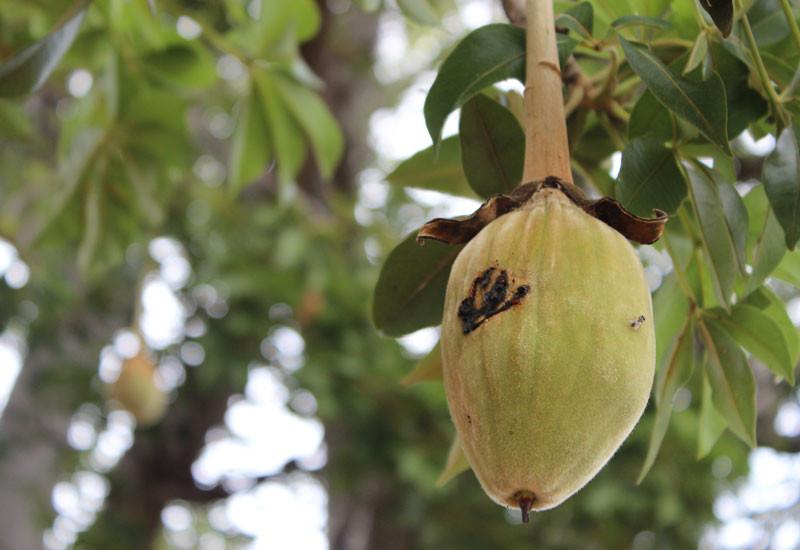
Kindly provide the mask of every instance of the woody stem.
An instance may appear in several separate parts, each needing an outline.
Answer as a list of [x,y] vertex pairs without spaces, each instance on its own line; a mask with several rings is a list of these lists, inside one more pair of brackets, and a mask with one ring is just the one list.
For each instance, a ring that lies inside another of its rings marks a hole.
[[555,176],[567,182],[572,182],[569,150],[562,91],[562,81],[557,48],[552,0],[527,0],[526,47],[526,77],[524,98],[526,147],[523,182],[540,180],[548,176]]

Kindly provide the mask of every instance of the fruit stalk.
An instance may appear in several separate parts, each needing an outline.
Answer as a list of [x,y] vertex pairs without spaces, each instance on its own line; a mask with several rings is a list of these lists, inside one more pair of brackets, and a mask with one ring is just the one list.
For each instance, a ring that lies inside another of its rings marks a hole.
[[541,180],[548,176],[555,176],[566,182],[572,182],[569,149],[562,92],[562,81],[558,55],[552,0],[527,0],[526,49],[526,76],[524,100],[525,110],[525,133],[526,139],[523,183]]

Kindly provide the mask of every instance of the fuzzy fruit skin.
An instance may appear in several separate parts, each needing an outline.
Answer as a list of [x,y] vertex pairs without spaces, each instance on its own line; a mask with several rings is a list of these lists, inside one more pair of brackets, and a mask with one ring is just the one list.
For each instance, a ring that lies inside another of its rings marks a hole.
[[[632,430],[644,410],[651,390],[655,367],[655,339],[651,297],[639,259],[628,241],[612,228],[582,211],[557,189],[542,189],[523,208],[497,218],[473,238],[457,257],[448,282],[441,337],[444,383],[449,409],[465,453],[484,491],[499,505],[520,507],[520,496],[533,496],[532,510],[543,510],[556,506],[584,486],[602,468]],[[509,273],[509,296],[519,286],[528,285],[527,294],[515,305],[486,319],[481,325],[465,335],[459,308],[472,289],[475,280],[490,267]],[[640,325],[631,326],[642,314],[645,319]]]

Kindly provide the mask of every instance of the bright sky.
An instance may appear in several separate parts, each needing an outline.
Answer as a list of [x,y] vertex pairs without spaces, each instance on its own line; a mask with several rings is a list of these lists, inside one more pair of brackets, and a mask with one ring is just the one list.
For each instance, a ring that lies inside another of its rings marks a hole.
[[[209,432],[206,447],[191,470],[199,486],[222,483],[235,494],[206,512],[176,501],[161,513],[167,539],[176,548],[224,549],[223,533],[253,536],[252,549],[289,550],[326,550],[327,496],[324,486],[311,475],[301,472],[253,486],[250,477],[276,474],[292,459],[311,473],[325,466],[324,427],[314,416],[317,401],[305,390],[290,392],[283,381],[304,364],[304,342],[301,335],[289,326],[279,326],[263,338],[262,357],[254,357],[244,394],[233,397],[223,425]],[[377,111],[370,120],[370,140],[379,155],[378,165],[362,172],[356,218],[366,224],[384,205],[388,191],[382,176],[397,162],[430,144],[422,113],[425,94],[435,75],[428,69],[441,48],[470,30],[497,19],[497,3],[489,0],[462,1],[458,12],[445,17],[442,30],[410,47],[403,17],[391,10],[381,17],[376,76],[387,84],[411,74],[419,74],[396,108]],[[59,516],[43,537],[48,550],[68,548],[79,531],[91,525],[109,490],[104,474],[117,463],[134,441],[135,420],[125,411],[104,412],[89,404],[76,411],[67,436],[70,446],[87,454],[84,467],[54,487],[51,501]],[[156,379],[165,391],[179,391],[188,368],[203,368],[204,349],[192,339],[205,333],[205,323],[186,308],[181,297],[192,271],[179,242],[165,237],[152,240],[147,250],[160,267],[149,276],[142,295],[143,314],[141,328],[149,348],[159,351],[185,340],[176,356],[162,356]],[[723,525],[708,530],[701,544],[721,548],[753,548],[770,535],[751,519],[752,514],[773,511],[800,500],[800,455],[780,455],[770,449],[757,449],[751,453],[751,476],[742,484],[733,484],[716,500],[715,513]],[[0,413],[5,404],[24,357],[24,332],[11,328],[0,334]],[[116,379],[123,358],[135,355],[139,344],[134,334],[123,330],[104,349],[98,362],[98,376],[107,383]],[[448,217],[472,212],[479,203],[428,191],[410,190],[408,196],[429,210],[428,215]],[[0,277],[13,289],[27,284],[30,272],[10,244],[0,239]],[[800,522],[797,515],[775,520],[770,548],[786,550],[800,547]],[[228,307],[223,293],[207,284],[191,289],[192,299],[212,317],[224,317]],[[640,252],[652,290],[671,268],[669,258],[652,247],[642,247]],[[788,401],[775,419],[777,431],[787,436],[800,436],[800,400]],[[427,353],[438,340],[438,329],[424,329],[399,340],[413,357]],[[194,170],[211,186],[224,179],[223,165],[211,157],[200,159]],[[68,89],[74,97],[84,96],[94,83],[92,74],[80,68],[68,77]],[[177,29],[189,39],[198,36],[196,22],[182,16]],[[232,62],[221,62],[218,67],[223,78],[234,81],[242,75]],[[230,131],[230,118],[222,112],[210,121],[221,136]],[[761,153],[775,146],[770,138],[756,142],[743,135],[744,145]],[[423,209],[409,209],[408,230],[423,223]],[[725,479],[731,464],[718,461],[712,465],[710,474]],[[793,320],[800,324],[800,299],[789,304]],[[445,136],[456,132],[457,115],[451,116],[445,127]],[[611,175],[619,171],[620,154],[613,155]],[[366,253],[375,261],[380,252],[368,243]],[[277,319],[287,306],[277,303],[273,308]],[[213,531],[197,529],[207,521]],[[301,416],[286,407],[290,400]]]

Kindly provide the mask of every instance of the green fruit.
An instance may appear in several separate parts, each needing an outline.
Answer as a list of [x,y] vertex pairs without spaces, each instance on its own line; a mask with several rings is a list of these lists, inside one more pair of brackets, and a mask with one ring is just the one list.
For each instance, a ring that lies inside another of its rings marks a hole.
[[498,504],[521,508],[526,521],[529,510],[544,510],[560,504],[595,476],[632,430],[646,406],[655,370],[655,337],[650,294],[640,262],[633,248],[620,233],[580,209],[558,189],[542,188],[522,208],[493,220],[457,256],[448,282],[441,337],[444,383],[450,412],[466,456],[485,492]]
[[110,387],[109,397],[115,400],[135,417],[139,426],[144,427],[155,424],[163,418],[168,405],[168,395],[155,384],[155,365],[150,357],[144,353],[140,354],[124,361],[118,378]]

